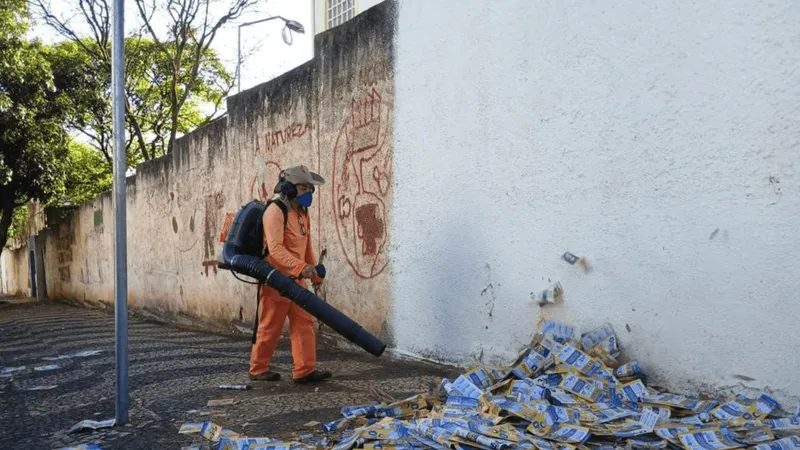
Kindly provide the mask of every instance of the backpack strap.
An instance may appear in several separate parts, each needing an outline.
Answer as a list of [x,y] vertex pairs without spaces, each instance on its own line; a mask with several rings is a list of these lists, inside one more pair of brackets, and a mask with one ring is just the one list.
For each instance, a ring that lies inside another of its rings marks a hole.
[[[280,208],[283,213],[284,219],[284,230],[287,225],[288,219],[288,211],[287,207],[284,202],[274,199],[272,199],[266,202],[265,212],[267,208],[268,209],[271,204],[276,204]],[[262,251],[262,258],[267,256],[268,253],[268,249],[265,245]]]

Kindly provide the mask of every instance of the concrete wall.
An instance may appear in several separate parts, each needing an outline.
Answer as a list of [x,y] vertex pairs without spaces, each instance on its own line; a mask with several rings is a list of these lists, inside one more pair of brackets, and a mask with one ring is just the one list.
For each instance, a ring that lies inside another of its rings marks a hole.
[[[27,204],[28,218],[22,229],[17,231],[17,236],[9,238],[0,258],[0,295],[31,296],[31,290],[29,249],[30,235],[35,235],[45,227],[44,209],[38,204],[32,201]],[[37,263],[41,266],[42,258],[38,258]],[[41,267],[37,267],[36,271],[42,271]],[[36,279],[39,282],[44,281]],[[36,241],[41,242],[41,239]]]
[[0,294],[19,296],[30,296],[31,292],[30,287],[30,275],[28,247],[14,248],[5,248],[0,257]]
[[[437,2],[405,1],[399,7],[396,66],[395,167],[396,194],[392,212],[394,329],[398,347],[409,352],[462,362],[481,360],[506,361],[525,343],[540,315],[590,328],[611,321],[628,353],[641,359],[649,375],[670,388],[743,385],[797,397],[800,368],[798,328],[800,280],[793,256],[800,253],[800,26],[800,9],[793,1],[672,2],[669,7],[650,2],[460,2],[454,0]],[[551,280],[565,283],[565,303],[540,311],[529,299],[531,291],[546,289]],[[560,259],[565,250],[589,257],[595,270],[586,276]]]
[[[175,319],[190,318],[224,325],[243,321],[251,325],[255,310],[255,288],[216,268],[221,231],[226,217],[252,198],[269,199],[281,168],[303,163],[324,176],[328,183],[317,191],[312,208],[312,236],[317,256],[325,248],[328,273],[322,296],[369,329],[388,338],[386,326],[390,305],[386,250],[388,246],[392,192],[393,55],[394,5],[388,4],[357,17],[347,25],[317,36],[315,59],[277,79],[229,98],[226,116],[178,140],[172,155],[140,165],[135,176],[128,178],[128,257],[129,303],[132,308],[144,308]],[[109,192],[71,213],[51,213],[45,233],[47,286],[49,295],[91,302],[114,302],[113,209]]]

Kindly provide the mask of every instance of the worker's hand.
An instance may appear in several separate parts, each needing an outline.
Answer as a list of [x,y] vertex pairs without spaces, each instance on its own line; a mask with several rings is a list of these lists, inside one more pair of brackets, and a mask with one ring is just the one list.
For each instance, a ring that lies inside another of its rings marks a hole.
[[308,279],[317,278],[318,278],[317,272],[316,272],[315,268],[311,265],[306,265],[303,269],[301,273],[301,276]]

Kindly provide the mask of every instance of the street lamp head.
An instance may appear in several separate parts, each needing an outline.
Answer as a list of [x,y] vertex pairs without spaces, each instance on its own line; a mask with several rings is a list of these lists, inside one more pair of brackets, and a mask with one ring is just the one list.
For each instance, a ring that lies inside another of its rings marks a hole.
[[296,21],[292,20],[287,20],[286,23],[286,27],[293,31],[298,32],[296,33],[304,34],[304,28],[302,24]]
[[292,45],[293,41],[293,37],[290,29],[286,26],[282,29],[282,37],[284,42],[288,45]]
[[277,19],[284,21],[285,25],[282,30],[282,36],[284,41],[287,45],[291,45],[293,41],[292,31],[302,34],[304,34],[304,28],[302,24],[296,21],[286,19],[281,16],[273,16],[262,19],[244,23],[238,25],[237,48],[237,64],[236,68],[237,82],[237,91],[241,92],[241,66],[242,62],[241,53],[241,29],[244,27],[253,25]]
[[284,41],[287,45],[291,45],[293,41],[293,37],[291,32],[294,31],[304,35],[304,28],[302,24],[296,21],[292,20],[288,20],[284,19],[285,23],[285,26],[282,31],[282,36]]

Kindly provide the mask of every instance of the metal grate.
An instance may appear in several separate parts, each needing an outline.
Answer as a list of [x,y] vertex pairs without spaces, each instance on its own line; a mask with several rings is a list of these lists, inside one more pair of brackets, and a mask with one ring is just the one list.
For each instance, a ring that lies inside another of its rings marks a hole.
[[354,4],[355,0],[326,0],[326,12],[327,28],[331,28],[340,25],[353,17],[355,12]]

